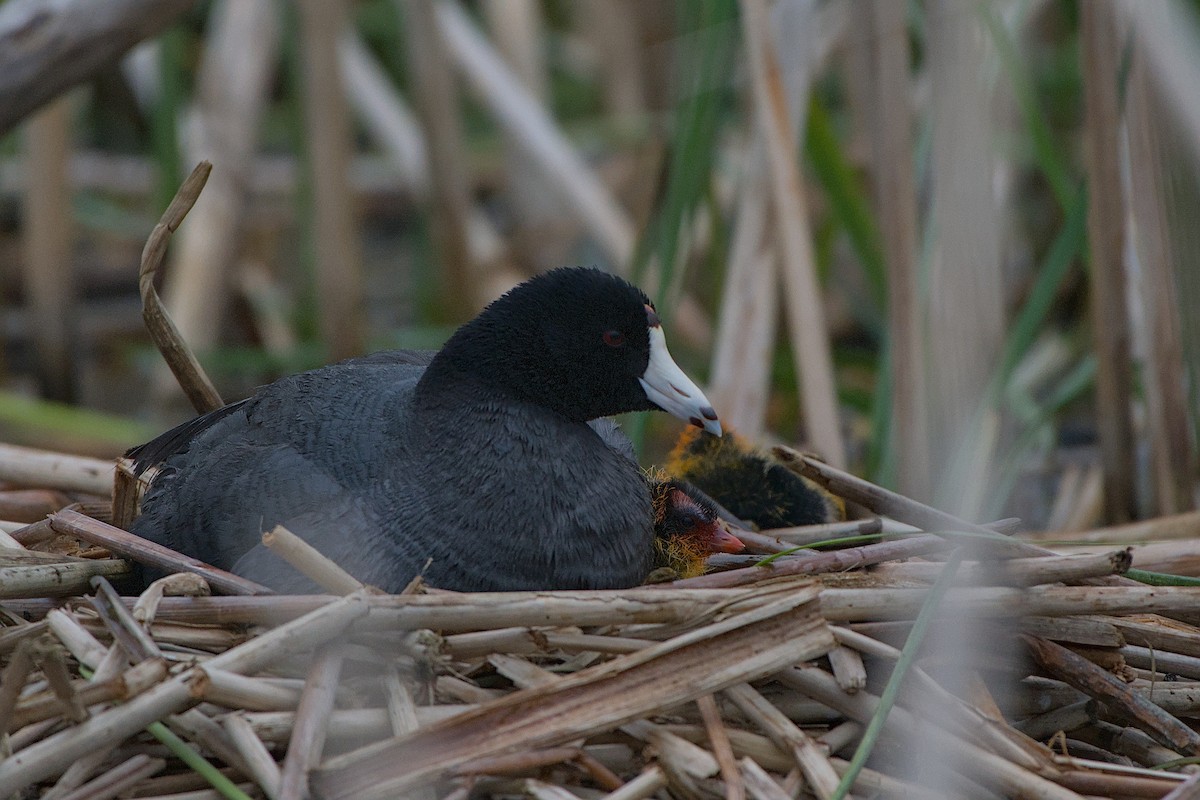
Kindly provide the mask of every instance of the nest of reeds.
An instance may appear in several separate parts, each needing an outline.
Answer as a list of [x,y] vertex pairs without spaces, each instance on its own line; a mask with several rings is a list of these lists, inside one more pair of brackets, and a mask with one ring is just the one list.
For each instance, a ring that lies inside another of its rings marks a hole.
[[[1139,568],[1194,574],[1200,513],[1079,535],[1092,547],[1064,556],[1011,535],[1011,524],[973,525],[783,448],[774,453],[780,463],[869,514],[853,522],[747,533],[743,541],[761,560],[726,571],[625,591],[464,594],[413,586],[402,595],[385,595],[361,584],[281,528],[263,541],[329,592],[321,596],[284,596],[126,533],[137,506],[137,481],[109,463],[0,445],[0,521],[0,566],[0,798],[352,798],[509,796],[545,799],[888,797],[1185,798],[1200,792],[1191,762],[1200,752],[1200,586],[1165,585],[1161,574],[1132,570],[1129,544],[1162,539],[1137,551]],[[202,188],[207,165],[200,165],[151,236],[143,256],[141,287],[150,331],[199,411],[221,403],[158,304],[152,281],[167,241]],[[174,572],[136,596],[123,596],[132,560]]]
[[[1200,523],[1196,514],[1095,533],[1093,552],[1059,555],[1001,532],[1007,525],[975,526],[784,450],[792,465],[842,498],[881,515],[845,524],[760,532],[749,545],[770,561],[669,584],[620,591],[459,594],[418,587],[403,595],[379,595],[276,533],[283,554],[331,590],[327,596],[276,596],[220,571],[193,564],[134,598],[118,593],[132,558],[161,566],[171,556],[106,522],[108,506],[76,504],[11,532],[0,562],[0,735],[0,796],[72,798],[145,797],[455,797],[835,797],[843,780],[854,797],[1182,797],[1195,783],[1188,760],[1200,754],[1200,588],[1146,585],[1129,579],[1130,551],[1119,542],[1184,535]],[[0,468],[0,474],[44,481],[37,514],[103,484],[96,463],[13,449],[12,461],[41,459],[36,467]],[[35,495],[0,492],[0,518]],[[1157,568],[1179,566],[1159,547]],[[925,782],[940,770],[938,790]],[[813,548],[836,538],[837,549]]]

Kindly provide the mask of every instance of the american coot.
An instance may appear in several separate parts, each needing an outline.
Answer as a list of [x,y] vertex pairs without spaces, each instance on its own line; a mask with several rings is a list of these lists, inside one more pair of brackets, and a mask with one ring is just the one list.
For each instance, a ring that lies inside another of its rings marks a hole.
[[688,429],[682,433],[668,460],[667,470],[673,477],[693,484],[737,517],[764,529],[824,523],[840,519],[845,515],[842,502],[815,483],[790,471],[769,455],[759,450],[731,431],[718,438],[697,430]]
[[650,481],[654,521],[655,577],[664,580],[672,580],[697,576],[705,571],[707,557],[715,553],[738,553],[745,549],[744,543],[726,528],[712,503],[681,482],[660,476]]
[[282,523],[366,583],[397,592],[419,573],[433,586],[462,591],[628,587],[643,580],[653,560],[651,499],[646,481],[609,426],[602,437],[587,421],[626,411],[661,409],[719,435],[721,425],[705,396],[671,359],[656,312],[641,290],[616,277],[595,269],[567,268],[547,272],[511,290],[458,330],[435,356],[401,350],[353,359],[279,380],[248,398],[182,425],[129,453],[139,466],[162,462],[132,532],[285,592],[311,591],[314,585],[260,544],[262,532]]

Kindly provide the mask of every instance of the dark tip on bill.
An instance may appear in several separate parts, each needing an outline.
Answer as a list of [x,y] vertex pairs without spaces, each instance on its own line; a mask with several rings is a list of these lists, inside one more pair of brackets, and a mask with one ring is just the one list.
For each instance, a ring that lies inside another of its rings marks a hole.
[[696,417],[691,417],[689,420],[690,424],[700,428],[704,428],[704,424],[703,421]]
[[713,421],[717,421],[718,417],[715,411],[711,406],[700,408],[700,412],[704,418]]

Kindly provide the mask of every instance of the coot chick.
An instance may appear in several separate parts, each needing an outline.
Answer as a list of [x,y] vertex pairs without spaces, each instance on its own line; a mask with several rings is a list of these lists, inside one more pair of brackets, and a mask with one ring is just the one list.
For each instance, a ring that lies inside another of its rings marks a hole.
[[605,442],[587,421],[619,412],[660,409],[720,435],[718,419],[703,393],[671,360],[656,312],[638,288],[597,269],[552,270],[511,290],[458,330],[435,356],[401,350],[350,360],[279,380],[247,399],[187,423],[130,452],[138,465],[166,458],[145,497],[133,532],[283,592],[312,591],[314,585],[260,544],[261,533],[281,523],[363,581],[394,593],[420,573],[434,587],[463,591],[616,588],[637,585],[651,568],[653,531],[650,491],[636,464]]
[[698,430],[687,429],[683,432],[668,459],[667,470],[672,476],[693,484],[737,517],[765,529],[825,523],[844,518],[844,504],[816,483],[789,470],[770,455],[756,448],[730,430],[721,437],[708,435]]
[[707,556],[717,553],[738,553],[745,549],[744,543],[728,530],[710,501],[689,491],[689,487],[678,481],[661,476],[651,481],[651,490],[654,519],[654,568],[648,582],[689,578],[705,573]]

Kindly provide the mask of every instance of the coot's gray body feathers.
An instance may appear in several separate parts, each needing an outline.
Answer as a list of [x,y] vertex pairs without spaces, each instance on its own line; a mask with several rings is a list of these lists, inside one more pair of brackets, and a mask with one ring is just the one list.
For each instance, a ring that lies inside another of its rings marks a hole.
[[396,592],[420,573],[434,586],[469,591],[553,588],[615,588],[635,585],[648,573],[653,555],[651,502],[644,479],[611,429],[600,426],[604,437],[586,421],[602,414],[661,407],[719,430],[712,408],[665,352],[656,318],[640,292],[622,281],[591,270],[558,270],[518,288],[461,329],[438,355],[400,351],[351,360],[277,381],[247,400],[169,432],[131,455],[146,462],[171,451],[147,494],[134,532],[284,592],[311,591],[312,584],[260,544],[262,532],[282,523],[365,582]]

